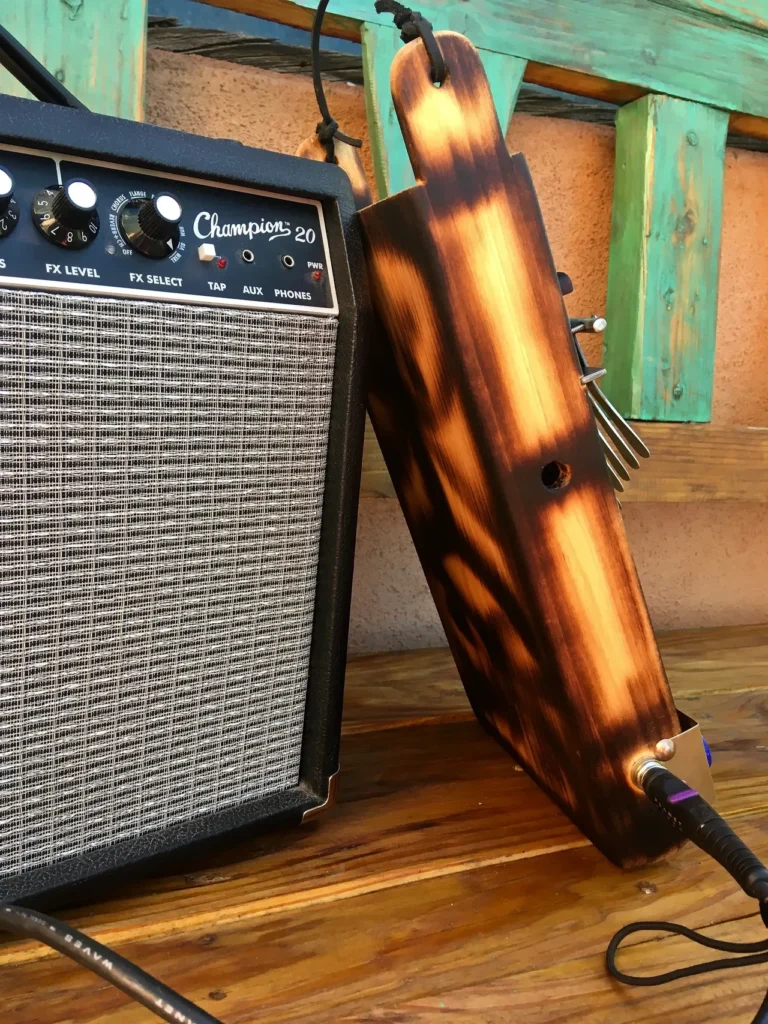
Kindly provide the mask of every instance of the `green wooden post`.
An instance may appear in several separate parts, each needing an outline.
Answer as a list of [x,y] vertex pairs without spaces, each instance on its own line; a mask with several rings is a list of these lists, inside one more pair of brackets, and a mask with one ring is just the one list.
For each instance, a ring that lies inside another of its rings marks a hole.
[[[0,15],[3,26],[15,36],[75,95],[91,110],[136,120],[143,119],[144,107],[147,0],[3,0]],[[4,69],[0,69],[0,92],[29,97],[29,93]]]
[[[401,44],[399,30],[393,27],[363,22],[361,28],[366,106],[377,191],[380,198],[413,186],[414,178],[391,97],[389,80],[392,61]],[[523,59],[492,51],[480,50],[503,131],[506,130],[516,102],[526,63]]]
[[637,419],[705,422],[711,419],[727,113],[701,104],[659,95],[648,95],[622,108],[617,118],[615,177],[609,266],[604,365],[608,371],[603,385],[608,396],[625,416]]
[[361,28],[366,109],[377,193],[380,198],[403,190],[414,184],[414,178],[391,97],[389,80],[392,61],[401,44],[399,32],[395,27],[364,23]]

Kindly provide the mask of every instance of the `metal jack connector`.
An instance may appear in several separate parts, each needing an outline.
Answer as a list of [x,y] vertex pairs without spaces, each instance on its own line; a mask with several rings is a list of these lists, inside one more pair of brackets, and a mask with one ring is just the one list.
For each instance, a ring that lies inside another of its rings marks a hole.
[[643,779],[651,768],[665,768],[695,790],[712,806],[716,806],[716,794],[708,760],[707,751],[698,723],[678,710],[681,730],[676,736],[663,738],[656,745],[657,754],[663,755],[643,761],[634,769],[634,780],[643,789]]

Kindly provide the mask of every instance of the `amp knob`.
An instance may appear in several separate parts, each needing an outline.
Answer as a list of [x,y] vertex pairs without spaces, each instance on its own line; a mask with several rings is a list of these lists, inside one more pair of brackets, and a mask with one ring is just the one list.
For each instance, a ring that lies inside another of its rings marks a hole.
[[179,225],[182,217],[182,208],[176,197],[169,193],[159,193],[153,197],[131,201],[123,207],[120,217],[120,224],[125,238],[132,247],[147,257],[158,259],[171,255],[176,249],[179,243],[180,235]]
[[38,193],[33,202],[33,218],[39,230],[52,242],[58,246],[69,249],[80,249],[91,243],[98,233],[100,224],[97,209],[97,194],[92,185],[83,179],[74,179],[61,186],[52,186]]
[[14,230],[18,222],[19,216],[18,202],[13,198],[14,184],[11,174],[4,168],[0,166],[0,238],[4,238]]

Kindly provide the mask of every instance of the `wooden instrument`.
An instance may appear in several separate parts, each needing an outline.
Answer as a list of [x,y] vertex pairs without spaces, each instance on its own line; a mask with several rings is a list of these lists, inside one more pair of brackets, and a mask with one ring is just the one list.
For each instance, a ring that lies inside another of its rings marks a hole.
[[[427,52],[417,39],[396,55],[391,76],[393,99],[418,184],[361,210],[370,288],[382,330],[369,347],[368,409],[462,679],[478,719],[610,859],[623,866],[639,865],[680,843],[634,782],[635,766],[654,756],[658,742],[681,731],[609,477],[533,185],[523,155],[508,155],[480,58],[467,38],[449,31],[435,34],[449,73],[441,88],[433,85]],[[360,163],[356,153],[345,153],[343,163]]]

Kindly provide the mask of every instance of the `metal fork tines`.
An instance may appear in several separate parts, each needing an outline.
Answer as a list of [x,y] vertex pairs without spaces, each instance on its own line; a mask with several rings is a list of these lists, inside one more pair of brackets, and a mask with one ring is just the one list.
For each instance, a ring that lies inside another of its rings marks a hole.
[[587,392],[593,403],[598,403],[607,416],[609,416],[617,428],[629,444],[640,457],[645,458],[650,457],[650,451],[642,439],[633,428],[618,411],[595,383],[591,382],[586,385]]
[[[629,481],[630,475],[627,466],[637,470],[640,466],[638,457],[649,458],[650,451],[638,434],[618,411],[598,386],[597,380],[605,374],[605,370],[588,366],[586,359],[578,342],[574,336],[578,357],[582,372],[581,380],[596,421],[599,439],[605,458],[612,485],[616,491],[624,491],[624,481]],[[605,321],[595,317],[570,321],[573,335],[582,331],[593,332],[604,329]]]
[[638,469],[640,465],[638,457],[646,458],[650,456],[650,451],[640,437],[609,401],[593,379],[585,384],[587,397],[596,419],[599,439],[605,456],[611,482],[614,489],[621,492],[625,490],[622,480],[628,481],[630,477],[627,465],[633,469]]
[[623,492],[625,488],[622,481],[630,481],[630,475],[624,464],[611,447],[605,436],[598,426],[598,434],[607,465],[612,484],[615,490]]

